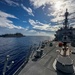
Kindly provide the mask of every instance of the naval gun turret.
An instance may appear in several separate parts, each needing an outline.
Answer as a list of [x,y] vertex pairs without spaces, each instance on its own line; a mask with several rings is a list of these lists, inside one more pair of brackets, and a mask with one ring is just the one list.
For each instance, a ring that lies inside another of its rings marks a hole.
[[63,42],[63,46],[59,52],[59,54],[56,59],[56,69],[66,73],[74,73],[74,68],[73,61],[70,56],[71,55],[71,51],[67,45],[67,42]]
[[56,70],[59,70],[66,73],[74,73],[74,68],[73,61],[70,56],[72,52],[69,48],[67,44],[68,43],[67,36],[64,36],[63,39],[62,45],[63,43],[61,50],[59,50],[59,53],[56,59]]

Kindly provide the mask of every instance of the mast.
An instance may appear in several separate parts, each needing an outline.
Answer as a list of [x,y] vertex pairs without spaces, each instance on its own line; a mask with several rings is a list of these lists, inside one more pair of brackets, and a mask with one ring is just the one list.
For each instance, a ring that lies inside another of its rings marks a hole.
[[69,13],[67,9],[66,8],[65,17],[65,22],[64,20],[65,29],[69,28],[68,27],[68,17]]

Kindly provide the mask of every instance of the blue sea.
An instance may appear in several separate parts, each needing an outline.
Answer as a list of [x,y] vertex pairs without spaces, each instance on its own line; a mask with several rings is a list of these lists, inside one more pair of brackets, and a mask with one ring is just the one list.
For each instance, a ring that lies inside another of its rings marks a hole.
[[[7,67],[6,70],[6,74],[4,75],[12,75],[21,65],[25,60],[26,57],[30,50],[31,44],[33,47],[35,43],[37,46],[38,46],[40,42],[47,40],[50,40],[50,37],[44,36],[25,36],[27,37],[15,38],[4,38],[0,37],[0,75],[2,75],[3,70],[6,59],[6,56],[9,55],[10,56],[9,59],[7,66],[11,67],[8,69]],[[11,65],[11,61],[14,61],[14,64]]]

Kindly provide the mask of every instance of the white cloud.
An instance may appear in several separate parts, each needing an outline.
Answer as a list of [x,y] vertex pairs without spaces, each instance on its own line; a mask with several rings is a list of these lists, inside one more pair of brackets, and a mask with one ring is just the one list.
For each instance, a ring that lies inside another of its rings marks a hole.
[[0,27],[5,27],[9,28],[13,29],[11,28],[23,29],[21,26],[16,26],[12,23],[14,22],[12,21],[7,18],[12,18],[19,19],[13,15],[6,13],[2,11],[0,11]]
[[61,22],[61,20],[63,24],[64,17],[60,17],[58,16],[50,20],[53,22]]
[[51,36],[52,35],[53,37],[53,34],[44,32],[43,31],[41,32],[37,32],[36,35],[39,36]]
[[[45,7],[46,5],[50,5],[50,7],[61,6],[60,4],[64,4],[62,3],[66,0],[60,0],[62,1],[58,0],[30,0],[31,4],[36,8],[38,8],[42,6]],[[70,1],[71,0],[69,0],[69,1]]]
[[68,9],[69,13],[74,13],[74,14],[70,15],[69,18],[69,19],[73,18],[74,15],[75,17],[75,4],[75,0],[30,0],[31,4],[35,7],[33,8],[38,8],[42,7],[42,8],[46,6],[46,5],[50,5],[48,7],[48,12],[46,11],[47,12],[43,11],[48,14],[46,15],[50,17],[52,16],[54,18],[49,19],[51,20],[49,21],[56,22],[64,20],[64,17],[60,15],[64,15],[64,14],[66,10],[66,7]]
[[26,11],[29,13],[27,14],[34,16],[32,9],[30,8],[31,7],[27,8],[22,4],[21,3],[22,8]]
[[75,22],[73,22],[69,24],[69,26],[75,28]]
[[13,15],[5,13],[6,12],[0,11],[0,16],[1,18],[5,18],[9,17],[19,19]]
[[45,6],[46,4],[50,4],[50,0],[30,0],[30,2],[35,6],[33,7],[38,8],[42,6]]
[[11,6],[19,6],[19,4],[18,3],[11,0],[5,0],[5,2],[9,4]]
[[33,26],[33,29],[35,29],[47,31],[57,31],[58,30],[60,26],[58,25],[52,26],[49,24],[45,24],[38,21],[37,20],[35,21],[31,19],[29,19],[29,23]]
[[41,31],[32,30],[28,30],[24,32],[26,32],[26,35],[33,36],[51,36],[49,37],[54,38],[54,34],[52,33],[48,33]]

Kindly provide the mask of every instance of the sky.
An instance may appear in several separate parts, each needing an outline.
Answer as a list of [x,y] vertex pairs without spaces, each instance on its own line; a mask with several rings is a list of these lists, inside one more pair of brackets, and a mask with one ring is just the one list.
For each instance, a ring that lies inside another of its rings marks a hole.
[[25,35],[36,36],[49,36],[54,37],[55,32],[60,28],[63,26],[64,18],[64,14],[66,10],[67,7],[69,14],[69,18],[68,16],[69,20],[69,26],[71,26],[75,27],[74,25],[75,17],[74,18],[75,14],[75,0],[0,0],[0,34],[12,33],[16,33],[19,32]]

